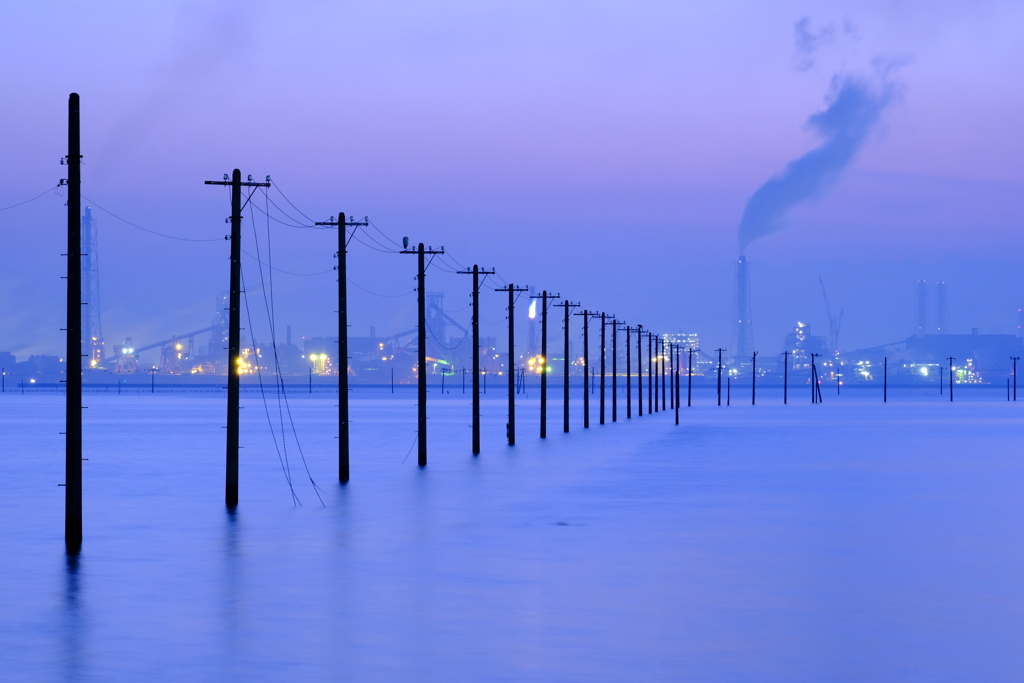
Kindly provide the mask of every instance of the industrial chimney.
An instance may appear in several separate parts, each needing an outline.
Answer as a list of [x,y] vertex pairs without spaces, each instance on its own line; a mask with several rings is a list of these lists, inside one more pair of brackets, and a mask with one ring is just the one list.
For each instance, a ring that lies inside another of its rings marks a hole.
[[747,360],[752,356],[753,348],[753,338],[750,311],[751,307],[750,296],[749,275],[745,256],[741,255],[737,263],[736,288],[736,309],[737,331],[735,351],[735,356],[741,363]]
[[928,319],[928,287],[926,281],[920,280],[917,286],[917,307],[916,316],[915,335],[922,336],[929,332]]
[[936,287],[936,301],[937,305],[936,312],[936,334],[945,334],[948,332],[947,327],[947,309],[946,286],[944,282],[939,282]]

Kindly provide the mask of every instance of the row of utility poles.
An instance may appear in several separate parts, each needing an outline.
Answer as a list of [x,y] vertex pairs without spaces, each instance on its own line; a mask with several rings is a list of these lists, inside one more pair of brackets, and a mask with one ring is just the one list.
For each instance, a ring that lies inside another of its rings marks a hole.
[[[643,325],[630,326],[613,315],[586,309],[573,314],[582,318],[583,346],[583,428],[590,428],[590,394],[586,382],[593,382],[590,357],[590,323],[600,320],[599,395],[599,424],[606,424],[607,330],[611,329],[611,422],[618,421],[618,333],[624,331],[626,419],[633,418],[632,338],[635,334],[636,372],[636,417],[644,416],[643,341],[647,339],[647,415],[675,408],[675,424],[679,423],[682,366],[680,354],[686,351],[686,406],[692,405],[693,356],[699,349],[669,342],[644,329]],[[62,162],[68,165],[68,178],[61,181],[68,186],[67,315],[65,538],[68,553],[78,554],[82,541],[82,282],[80,100],[74,92],[69,97],[68,155]],[[225,503],[232,510],[238,505],[240,377],[235,364],[240,362],[242,188],[252,188],[249,197],[259,188],[270,188],[270,177],[261,183],[235,169],[231,175],[204,184],[230,187],[231,197],[230,234],[225,237],[230,243],[230,266]],[[357,229],[368,225],[368,221],[349,220],[343,212],[315,225],[338,228],[337,272],[338,276],[338,479],[343,484],[350,480],[350,465],[346,266],[347,245]],[[541,301],[540,438],[547,438],[548,313],[550,305],[563,308],[563,432],[570,431],[570,315],[579,305],[546,290],[533,297]],[[436,250],[421,243],[410,249],[406,238],[399,253],[417,255],[418,359],[418,466],[427,466],[426,256],[444,255],[444,247]],[[495,272],[476,266],[458,273],[472,276],[472,334],[473,338],[472,385],[472,453],[480,454],[480,373],[479,294],[483,279]],[[507,440],[510,447],[516,443],[515,309],[516,296],[529,289],[509,284],[494,291],[508,293],[508,403]],[[812,354],[812,400],[819,403],[822,397]],[[718,348],[718,405],[722,397],[723,348]],[[788,402],[788,376],[789,354],[785,352],[784,402]],[[756,404],[756,351],[753,357],[754,371],[751,386],[751,402]],[[884,397],[887,401],[887,358],[885,362]],[[1016,400],[1016,358],[1014,362],[1013,396]],[[953,375],[950,371],[950,401],[953,397]],[[955,358],[948,358],[950,369]]]

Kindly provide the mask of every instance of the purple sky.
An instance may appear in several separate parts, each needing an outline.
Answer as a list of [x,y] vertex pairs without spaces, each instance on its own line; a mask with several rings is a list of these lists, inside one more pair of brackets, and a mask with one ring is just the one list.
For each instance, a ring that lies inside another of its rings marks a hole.
[[[62,177],[68,92],[82,94],[84,194],[128,220],[175,235],[220,237],[229,208],[224,192],[201,185],[236,167],[259,178],[269,174],[302,210],[320,220],[340,210],[369,217],[390,235],[447,247],[461,263],[496,266],[504,279],[550,289],[657,331],[696,331],[706,348],[732,345],[732,265],[737,253],[737,227],[747,200],[765,181],[821,142],[805,122],[824,106],[833,76],[870,74],[876,59],[896,64],[901,91],[837,183],[789,213],[784,230],[751,244],[755,343],[772,354],[798,319],[826,332],[818,275],[824,276],[834,308],[845,307],[842,347],[850,349],[893,341],[912,333],[914,284],[919,278],[948,282],[952,331],[1010,332],[1024,298],[1020,264],[1024,235],[1024,92],[1017,85],[1024,58],[1024,4],[1009,2],[888,2],[658,3],[196,3],[20,3],[4,9],[0,208],[36,195]],[[215,295],[227,287],[227,243],[178,243],[147,235],[98,212],[105,330],[109,345],[131,335],[137,345],[209,324]],[[49,196],[0,215],[7,241],[0,281],[0,351],[58,353],[61,347],[63,199]],[[292,324],[297,335],[335,334],[333,275],[276,276],[279,324]],[[274,227],[275,263],[293,272],[321,272],[333,266],[331,234]],[[355,248],[350,256],[353,281],[379,294],[411,292],[414,260]],[[377,298],[352,287],[352,334],[406,330],[415,317],[413,298]],[[465,319],[469,278],[436,272],[428,287],[445,291],[453,317]],[[807,58],[796,53],[794,26],[807,16],[814,31],[830,26],[835,40]],[[503,325],[502,299],[485,296],[486,334]]]

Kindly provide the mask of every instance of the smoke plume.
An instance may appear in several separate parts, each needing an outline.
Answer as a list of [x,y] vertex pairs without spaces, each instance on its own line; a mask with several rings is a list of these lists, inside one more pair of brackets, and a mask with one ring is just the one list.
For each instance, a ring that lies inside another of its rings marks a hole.
[[806,125],[819,134],[823,141],[821,145],[789,163],[784,170],[764,183],[748,200],[739,227],[739,247],[741,255],[752,241],[782,230],[784,217],[796,204],[821,195],[826,188],[840,178],[879,121],[884,110],[897,99],[899,87],[883,75],[877,84],[851,76],[834,76],[827,99],[828,107],[810,116]]

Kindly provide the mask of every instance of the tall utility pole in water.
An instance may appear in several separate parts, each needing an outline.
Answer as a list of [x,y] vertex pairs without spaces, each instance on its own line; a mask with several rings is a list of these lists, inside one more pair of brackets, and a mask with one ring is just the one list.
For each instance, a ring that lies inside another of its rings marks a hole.
[[612,411],[612,422],[617,422],[617,334],[619,323],[614,317],[611,321],[612,329]]
[[241,187],[269,187],[271,182],[253,182],[251,174],[243,183],[239,169],[234,169],[230,181],[225,173],[222,181],[205,181],[206,185],[230,186],[231,190],[231,234],[226,238],[230,240],[229,332],[228,365],[227,430],[225,500],[227,508],[234,509],[238,502],[239,440],[239,365],[242,361],[240,351],[241,239]]
[[679,423],[680,393],[679,366],[680,361],[679,358],[679,353],[680,349],[678,345],[675,348],[675,414],[676,425],[680,424]]
[[784,354],[784,405],[788,403],[788,365],[789,351],[785,351]]
[[655,382],[656,373],[655,372],[655,360],[652,354],[652,350],[654,335],[648,331],[648,413],[658,412],[657,397],[657,388]]
[[417,255],[417,267],[418,343],[417,398],[418,416],[417,438],[418,454],[418,467],[425,467],[427,463],[427,380],[426,349],[427,337],[426,314],[426,296],[425,277],[427,265],[425,255],[441,255],[445,254],[443,246],[438,250],[433,250],[432,247],[425,248],[423,243],[419,243],[416,249],[403,249],[400,253]]
[[754,350],[752,358],[752,405],[756,405],[756,382],[757,370],[756,366],[757,352]]
[[719,348],[717,351],[718,355],[717,374],[717,395],[718,406],[721,406],[721,393],[722,371],[723,368],[722,363],[722,352],[728,349]]
[[953,402],[953,388],[955,371],[954,368],[953,361],[956,360],[954,357],[948,357],[947,359],[949,363],[949,393],[950,401]]
[[541,353],[542,359],[540,385],[541,383],[540,418],[540,438],[546,438],[547,406],[547,373],[548,363],[547,340],[547,323],[548,301],[560,298],[560,296],[555,294],[549,294],[547,290],[543,290],[541,296],[533,296],[530,298],[541,299],[542,305],[541,317],[542,337],[542,349]]
[[349,402],[348,391],[347,282],[347,246],[349,239],[345,227],[366,227],[369,223],[367,218],[362,221],[347,221],[345,212],[339,212],[337,222],[332,216],[330,221],[314,223],[319,226],[334,226],[338,228],[338,250],[336,254],[339,263],[335,268],[338,273],[338,345],[339,435],[338,473],[340,483],[347,483],[350,476]]
[[600,314],[601,320],[601,344],[600,371],[599,422],[601,425],[605,424],[606,372],[606,324],[610,316],[603,312]]
[[626,415],[627,419],[631,419],[632,415],[631,405],[632,401],[631,372],[631,351],[630,334],[633,328],[626,325],[623,328],[626,333],[625,344],[626,388]]
[[570,328],[569,324],[570,320],[570,309],[580,305],[571,303],[566,299],[560,305],[564,307],[564,318],[563,322],[564,344],[563,375],[563,431],[567,434],[570,430],[570,415],[569,411],[570,397]]
[[472,389],[473,393],[472,400],[472,451],[474,455],[478,455],[480,451],[480,356],[479,321],[479,297],[480,275],[494,274],[494,270],[481,269],[474,263],[472,270],[461,271],[457,273],[473,275],[472,307],[472,335],[473,349],[472,364],[473,380]]
[[66,407],[65,498],[65,543],[68,555],[78,555],[83,538],[82,508],[82,306],[81,201],[80,99],[78,93],[70,93],[68,109],[68,153],[66,159],[68,167],[68,211],[66,345]]
[[495,289],[495,291],[508,292],[508,362],[507,366],[508,386],[508,410],[507,435],[508,445],[515,445],[515,385],[516,379],[514,346],[515,348],[514,325],[514,313],[516,293],[525,292],[529,289],[522,287],[516,288],[511,282],[504,288]]
[[638,404],[638,417],[643,415],[643,392],[642,355],[642,344],[643,326],[638,324],[636,328],[637,338],[636,348],[637,356]]
[[1013,369],[1012,373],[1013,381],[1013,401],[1016,401],[1017,386],[1016,377],[1016,372],[1017,362],[1021,357],[1010,357],[1013,362]]
[[584,428],[589,428],[589,391],[590,385],[589,381],[590,377],[589,372],[589,317],[597,315],[588,310],[584,310],[580,313],[576,314],[582,316],[583,320],[583,371],[584,379],[583,406]]

